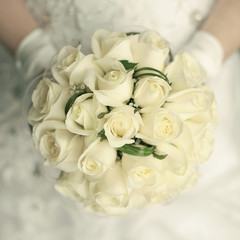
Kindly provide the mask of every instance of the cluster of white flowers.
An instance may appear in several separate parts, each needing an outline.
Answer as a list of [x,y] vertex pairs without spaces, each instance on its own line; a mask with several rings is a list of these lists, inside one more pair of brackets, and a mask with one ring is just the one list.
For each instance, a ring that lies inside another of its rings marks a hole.
[[133,208],[141,208],[147,205],[167,201],[195,184],[199,175],[196,170],[196,165],[208,159],[212,151],[214,139],[213,134],[216,124],[216,103],[212,91],[203,86],[205,74],[199,63],[186,52],[180,52],[172,60],[168,43],[157,32],[150,30],[137,34],[126,34],[122,32],[110,32],[106,30],[97,30],[92,38],[92,54],[84,55],[80,47],[65,46],[60,52],[52,68],[52,78],[43,77],[34,91],[32,97],[32,105],[29,111],[28,120],[32,128],[33,139],[36,147],[44,157],[46,164],[60,169],[61,173],[55,186],[58,191],[65,196],[84,203],[86,210],[101,212],[113,215],[121,215],[126,214]]

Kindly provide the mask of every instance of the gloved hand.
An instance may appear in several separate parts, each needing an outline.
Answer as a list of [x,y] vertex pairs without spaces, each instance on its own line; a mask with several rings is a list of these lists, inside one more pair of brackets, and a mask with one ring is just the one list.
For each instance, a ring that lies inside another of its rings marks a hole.
[[52,42],[48,33],[42,29],[38,28],[32,32],[22,40],[18,48],[15,56],[16,58],[16,66],[19,72],[21,72],[24,81],[30,81],[40,73],[46,69],[50,68],[50,64],[57,51]]
[[223,49],[220,43],[214,36],[209,33],[208,32],[199,30],[194,35],[188,42],[185,47],[184,50],[188,51],[203,67],[205,70],[207,74],[207,79],[211,79],[215,78],[220,71],[222,66],[223,59],[224,53],[223,54]]

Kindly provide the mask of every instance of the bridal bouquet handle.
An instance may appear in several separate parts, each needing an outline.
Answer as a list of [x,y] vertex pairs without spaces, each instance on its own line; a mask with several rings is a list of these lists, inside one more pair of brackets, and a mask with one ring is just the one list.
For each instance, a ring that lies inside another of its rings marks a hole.
[[212,151],[214,139],[213,134],[216,124],[216,102],[213,92],[204,85],[205,72],[202,66],[187,52],[181,51],[172,57],[169,43],[157,32],[152,30],[146,30],[140,33],[111,32],[100,28],[93,34],[91,42],[92,53],[84,54],[81,50],[81,46],[76,47],[66,46],[62,48],[51,67],[51,74],[41,78],[32,95],[32,102],[28,114],[28,122],[31,127],[33,140],[36,147],[45,158],[45,164],[58,169],[62,172],[56,181],[55,189],[65,196],[83,203],[86,210],[114,215],[125,215],[133,208],[142,208],[151,204],[166,202],[193,186],[199,177],[197,166],[208,159]]

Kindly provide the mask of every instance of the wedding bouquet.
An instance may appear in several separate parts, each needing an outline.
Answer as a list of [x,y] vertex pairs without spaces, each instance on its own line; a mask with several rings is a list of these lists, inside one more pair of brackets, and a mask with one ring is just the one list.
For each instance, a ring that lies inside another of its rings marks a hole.
[[81,46],[76,47],[68,46],[63,47],[51,69],[52,74],[49,78],[43,77],[32,94],[32,105],[29,110],[28,121],[32,128],[32,135],[36,147],[45,158],[45,164],[62,170],[54,188],[64,196],[83,203],[86,210],[101,212],[113,215],[121,215],[126,214],[133,208],[142,208],[151,204],[165,202],[190,188],[198,179],[197,165],[207,160],[212,152],[214,139],[213,134],[216,124],[216,105],[213,92],[204,86],[205,71],[196,60],[187,52],[180,52],[173,57],[168,44],[157,32],[150,30],[139,33],[110,32],[106,30],[97,30],[93,35],[91,43],[93,53],[85,55],[81,51]]

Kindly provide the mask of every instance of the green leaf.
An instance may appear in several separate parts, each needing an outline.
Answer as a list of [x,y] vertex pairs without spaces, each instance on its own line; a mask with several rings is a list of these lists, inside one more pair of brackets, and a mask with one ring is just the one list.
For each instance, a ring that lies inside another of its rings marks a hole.
[[141,74],[140,74],[136,76],[134,76],[134,78],[138,78],[144,76],[156,76],[163,79],[164,80],[166,80],[163,76],[155,73],[143,73]]
[[153,147],[139,147],[128,144],[125,144],[125,145],[117,149],[118,150],[124,153],[126,153],[130,155],[139,156],[148,156],[152,154],[155,148],[155,147],[151,146]]
[[139,63],[134,63],[130,62],[127,60],[120,60],[120,61],[123,65],[124,67],[127,71],[132,69]]
[[122,157],[122,153],[123,152],[117,151],[117,157],[116,161],[121,161]]
[[153,152],[154,153],[152,153],[154,157],[161,160],[165,159],[168,155],[169,154],[163,155],[159,155]]
[[141,110],[141,107],[135,107],[134,112],[135,113],[140,110]]
[[[133,77],[136,78],[138,78],[144,76],[148,76],[148,75],[152,76],[156,76],[163,79],[170,85],[172,84],[170,83],[168,78],[166,74],[165,74],[161,71],[154,68],[148,67],[142,67],[144,68],[140,68],[136,70],[134,70],[134,72]],[[147,70],[152,71],[152,72],[144,73],[141,74],[141,73],[138,72],[143,71],[144,71]],[[136,73],[138,73],[140,74],[137,75],[136,77]],[[157,72],[155,73],[151,73],[154,72]]]
[[66,116],[69,110],[73,104],[77,97],[81,96],[83,93],[78,93],[74,94],[74,95],[70,97],[65,106],[65,114]]
[[107,112],[103,112],[101,113],[97,116],[99,119],[101,119],[107,114],[109,113]]
[[171,49],[169,51],[169,61],[172,62],[173,60],[173,55]]
[[139,32],[127,32],[126,34],[127,36],[139,34]]
[[141,67],[143,68],[136,69],[134,72],[134,74],[141,71],[145,70],[149,70],[157,72],[165,77],[165,74],[159,70],[155,69],[156,68],[146,67]]
[[33,126],[29,124],[28,125],[28,126],[30,130],[31,134],[33,131]]
[[106,137],[104,129],[98,133],[98,135],[101,139],[100,140],[101,142],[105,140],[106,139],[108,138]]

